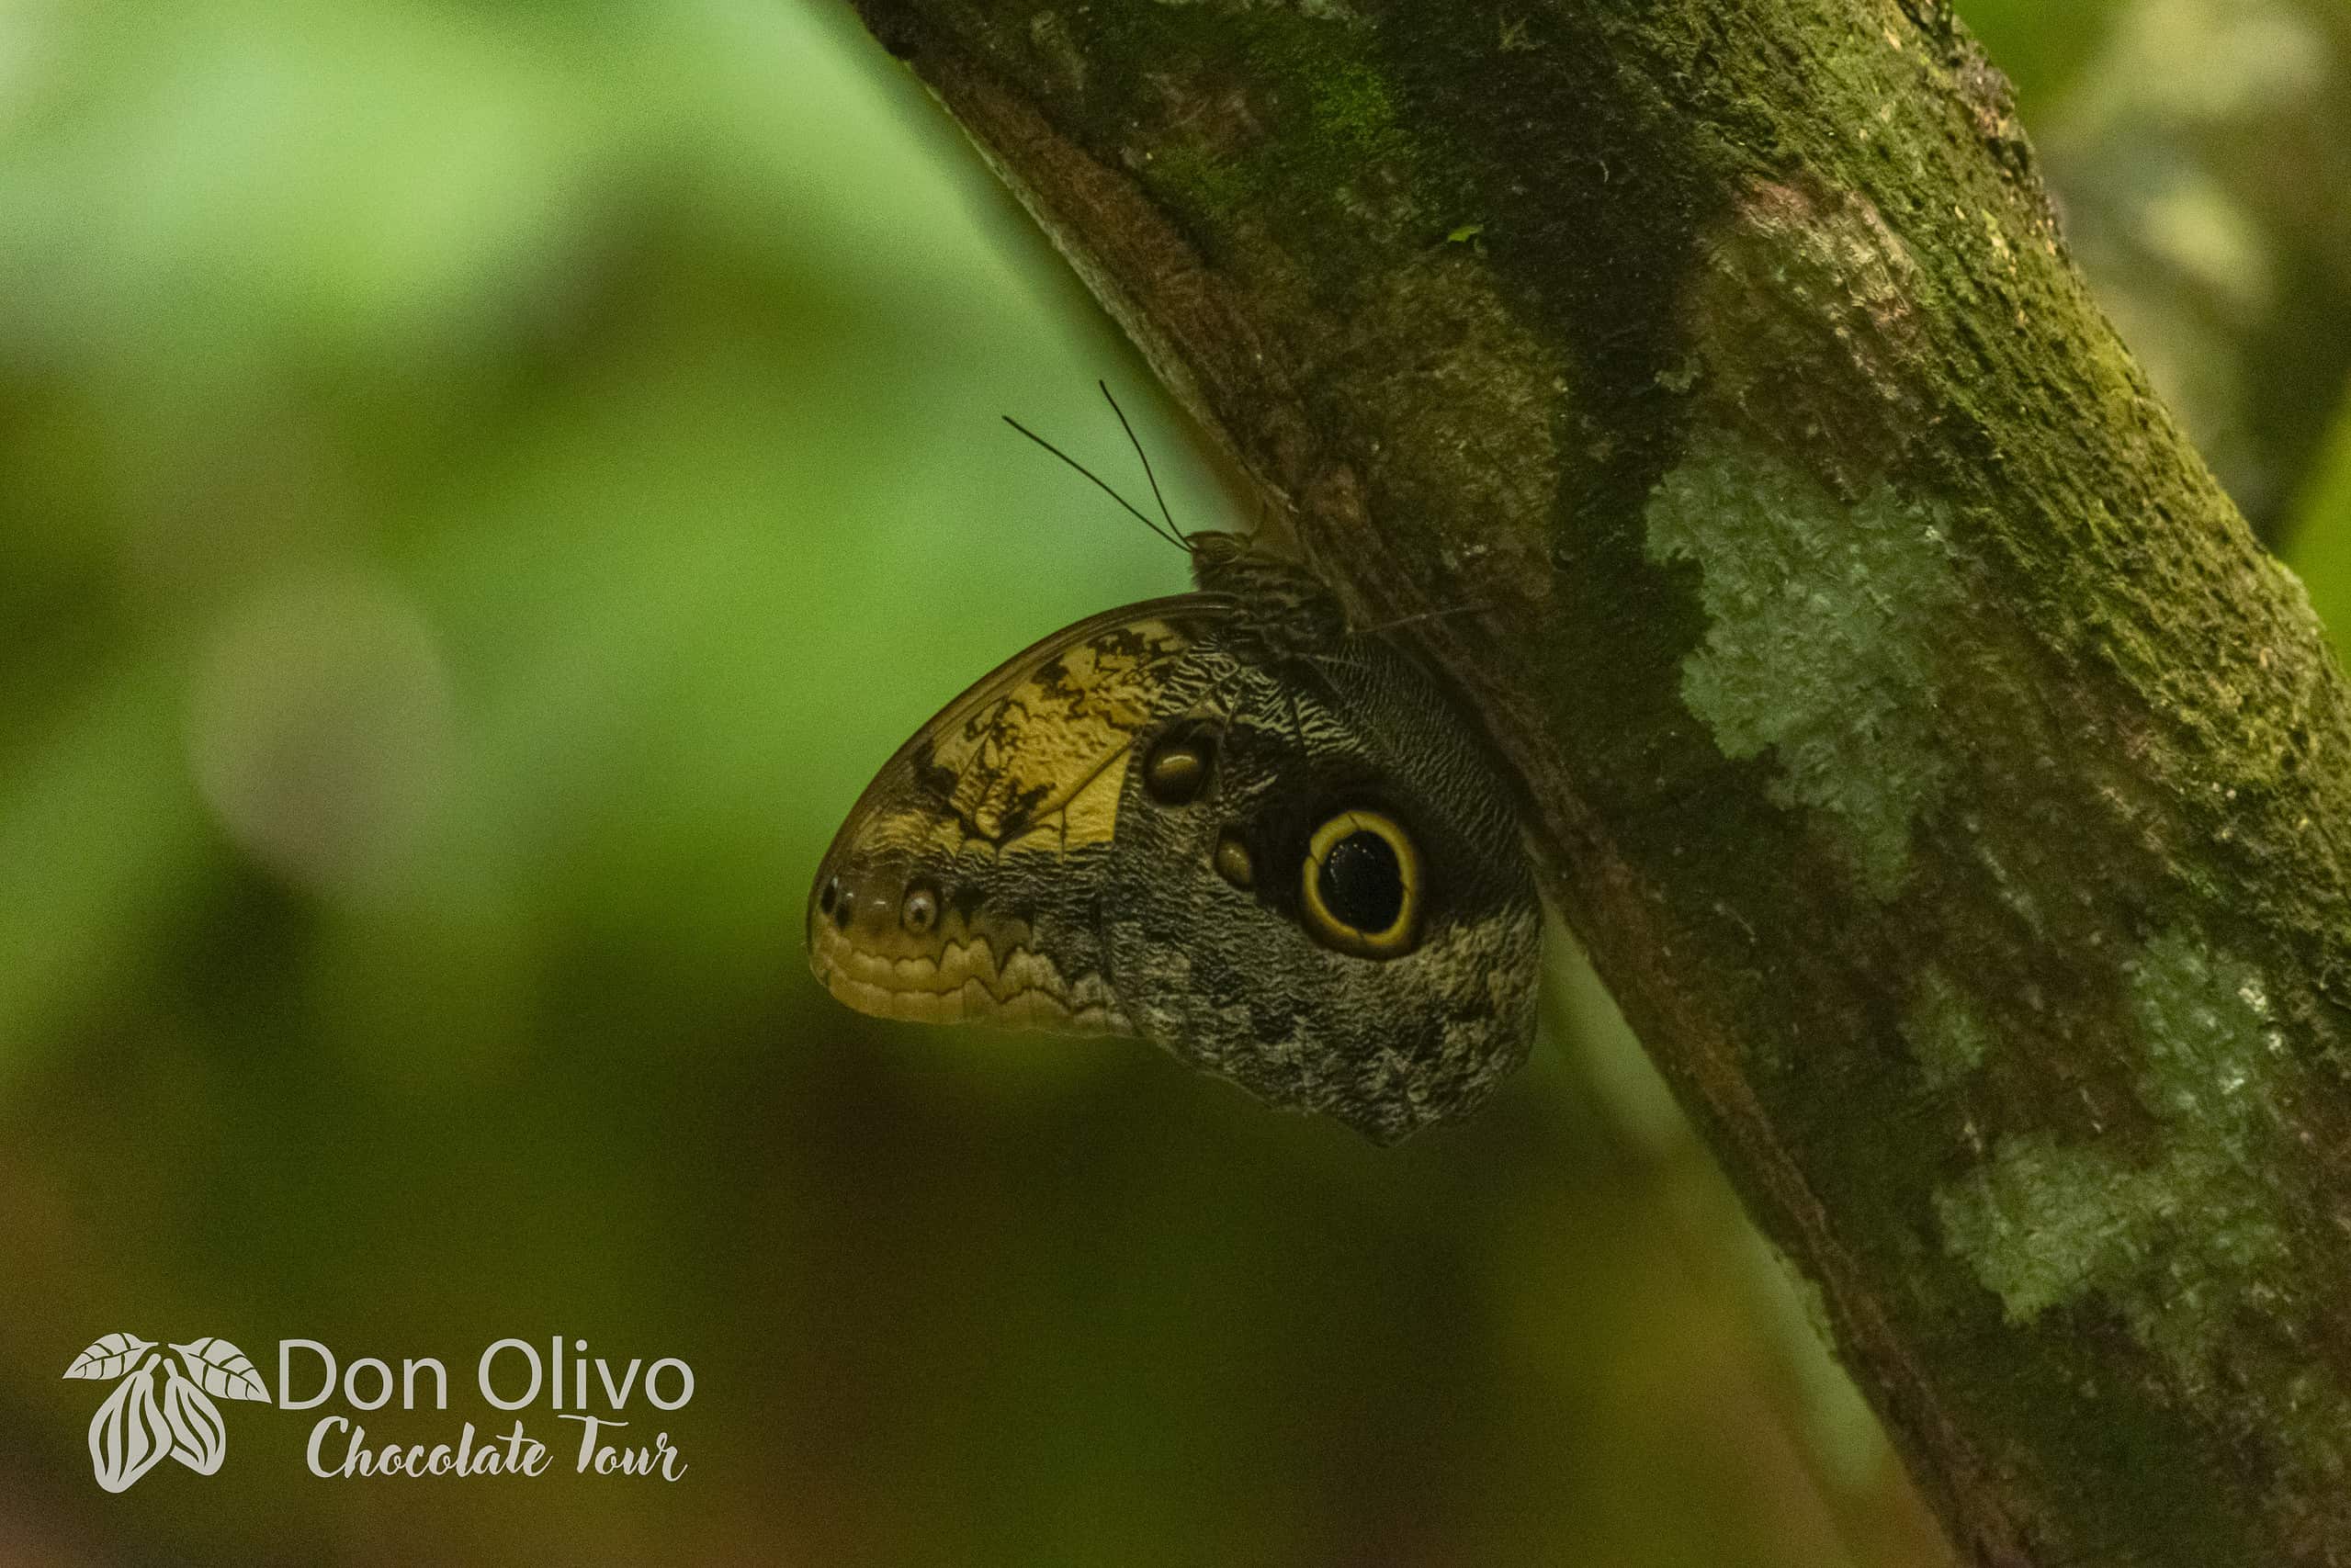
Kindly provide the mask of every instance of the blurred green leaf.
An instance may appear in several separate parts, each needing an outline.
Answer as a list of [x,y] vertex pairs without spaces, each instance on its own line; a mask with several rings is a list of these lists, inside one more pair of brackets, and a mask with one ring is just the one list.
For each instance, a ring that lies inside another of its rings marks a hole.
[[2339,650],[2351,649],[2351,387],[2347,391],[2311,476],[2296,503],[2288,559],[2306,583],[2315,610],[2330,629]]

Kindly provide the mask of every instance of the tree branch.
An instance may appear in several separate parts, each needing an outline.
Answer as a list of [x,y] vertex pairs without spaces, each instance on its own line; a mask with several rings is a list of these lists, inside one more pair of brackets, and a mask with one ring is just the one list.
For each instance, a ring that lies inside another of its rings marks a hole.
[[2351,1099],[2346,1099],[2345,690],[2297,582],[2258,548],[2099,316],[2065,254],[2004,88],[1938,0],[1529,0],[1497,13],[1421,0],[1045,6],[1000,0],[866,0],[865,18],[960,119],[1181,397],[1284,510],[1298,545],[1366,623],[1475,605],[1409,627],[1518,767],[1549,890],[1769,1232],[1818,1284],[1838,1346],[1965,1552],[1984,1564],[2351,1562]]

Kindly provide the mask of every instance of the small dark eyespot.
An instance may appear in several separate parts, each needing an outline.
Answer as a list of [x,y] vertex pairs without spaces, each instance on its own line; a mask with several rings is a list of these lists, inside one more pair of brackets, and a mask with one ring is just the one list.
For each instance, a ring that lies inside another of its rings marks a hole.
[[901,906],[901,921],[908,931],[918,935],[927,933],[936,922],[939,906],[937,893],[926,885],[918,884],[909,889],[903,898]]
[[841,894],[841,886],[838,875],[834,875],[827,880],[823,886],[819,899],[819,908],[822,913],[830,915],[833,910]]
[[1220,875],[1234,887],[1246,890],[1253,886],[1254,877],[1253,861],[1248,847],[1238,838],[1228,832],[1220,838],[1214,852],[1212,863]]
[[845,931],[853,921],[857,897],[853,889],[842,887],[831,910],[831,917],[837,928]]
[[1198,739],[1188,737],[1163,741],[1154,750],[1145,763],[1145,784],[1151,796],[1161,805],[1181,806],[1197,797],[1208,777],[1208,756]]

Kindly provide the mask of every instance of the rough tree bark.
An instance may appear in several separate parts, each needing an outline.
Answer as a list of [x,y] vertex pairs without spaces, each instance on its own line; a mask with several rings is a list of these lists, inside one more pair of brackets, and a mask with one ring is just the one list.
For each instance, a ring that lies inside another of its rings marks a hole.
[[1964,1552],[1982,1564],[2351,1563],[2350,910],[2345,876],[2351,706],[2298,582],[2259,549],[2106,325],[2070,263],[1999,78],[1938,0],[1514,0],[1498,10],[1419,0],[865,0],[866,21],[959,118],[1202,421],[1285,511],[1301,548],[1367,623],[1471,606],[1406,628],[1472,703],[1522,776],[1549,890],[1769,1232],[1815,1282],[1837,1342]]

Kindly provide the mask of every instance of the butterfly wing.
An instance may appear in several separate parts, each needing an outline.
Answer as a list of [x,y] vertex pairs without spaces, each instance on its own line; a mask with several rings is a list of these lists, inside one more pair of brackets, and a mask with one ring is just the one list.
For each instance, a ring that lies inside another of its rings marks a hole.
[[1374,637],[1352,634],[1325,592],[1297,570],[1194,535],[1195,568],[1206,592],[1135,604],[1068,626],[1009,660],[947,706],[894,755],[857,802],[819,868],[807,913],[810,965],[842,1003],[881,1017],[935,1022],[974,1020],[1140,1035],[1280,1106],[1333,1115],[1383,1144],[1475,1108],[1526,1056],[1534,1029],[1541,917],[1508,779],[1444,694],[1406,656]]
[[1194,593],[1153,600],[1088,618],[1040,641],[985,676],[921,728],[887,762],[849,814],[819,868],[808,906],[808,943],[813,973],[841,1002],[876,1016],[928,1021],[991,1021],[1083,1031],[1131,1031],[1102,964],[1100,887],[1137,736],[1159,715],[1172,672],[1196,644],[1237,613],[1223,595]]

